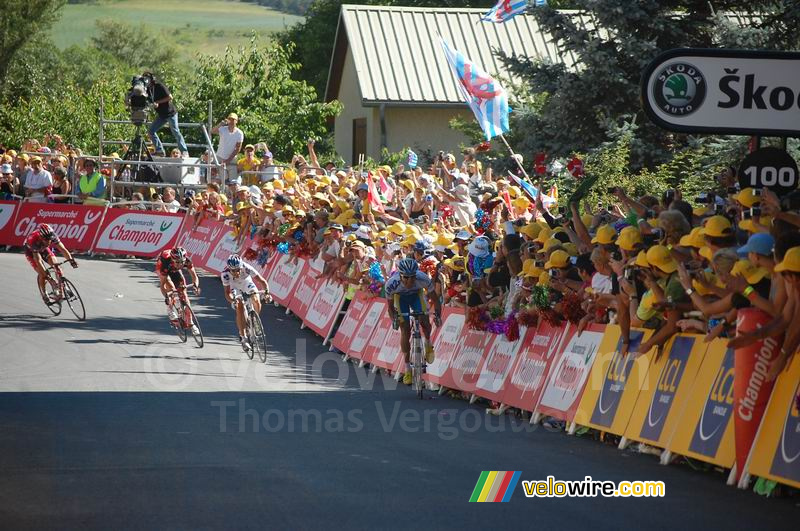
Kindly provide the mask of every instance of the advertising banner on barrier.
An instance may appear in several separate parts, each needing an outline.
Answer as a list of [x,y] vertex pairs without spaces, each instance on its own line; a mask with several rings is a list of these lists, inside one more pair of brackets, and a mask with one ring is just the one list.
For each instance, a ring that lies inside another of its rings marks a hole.
[[[640,390],[645,386],[649,360],[657,355],[656,351],[636,357],[619,353],[621,346],[620,328],[616,325],[608,325],[605,331],[589,375],[589,379],[574,418],[575,423],[619,435],[623,435]],[[631,329],[630,334],[630,352],[636,352],[644,337],[643,331]]]
[[462,330],[461,341],[450,366],[441,377],[442,384],[446,387],[470,393],[474,393],[479,376],[480,370],[492,346],[498,336],[487,332],[469,329],[465,326]]
[[427,367],[423,379],[432,383],[442,384],[441,377],[449,368],[459,348],[465,321],[465,313],[463,309],[444,306],[442,316],[442,325],[435,330],[433,340],[434,344],[435,358],[434,362]]
[[667,449],[674,453],[691,457],[727,468],[732,468],[735,458],[733,423],[734,395],[734,351],[726,348],[726,340],[717,339],[709,344],[696,378],[685,409],[677,423],[677,427],[674,435],[667,445]]
[[514,341],[508,341],[505,335],[498,335],[488,351],[483,362],[475,388],[474,393],[479,396],[494,401],[500,402],[504,394],[509,375],[513,366],[519,355],[523,345],[527,345],[531,340],[535,331],[520,325],[520,336]]
[[766,412],[757,438],[753,446],[748,471],[751,475],[766,478],[795,487],[800,489],[800,410],[797,399],[800,389],[800,356],[794,355],[790,361],[789,367],[777,378],[769,405]]
[[309,308],[317,291],[322,288],[326,281],[321,279],[317,279],[318,273],[311,271],[308,261],[301,259],[302,267],[298,273],[299,277],[290,295],[289,301],[287,306],[292,313],[304,321]]
[[299,279],[305,262],[304,260],[296,260],[288,255],[281,254],[278,259],[270,275],[267,279],[270,285],[271,294],[274,300],[283,306],[287,308],[291,299],[295,286]]
[[692,335],[677,335],[667,344],[665,354],[656,359],[651,360],[645,385],[639,394],[626,430],[625,435],[628,439],[647,443],[662,448],[666,447],[674,431],[686,405],[708,345],[702,341],[702,336]]
[[4,226],[0,232],[0,244],[17,246],[21,246],[26,238],[42,223],[50,224],[65,246],[72,251],[87,251],[91,249],[96,235],[101,226],[105,207],[64,204],[23,202],[18,204],[16,210],[4,201],[0,207],[0,225]]
[[232,254],[239,254],[239,250],[234,233],[228,226],[222,225],[223,228],[217,240],[212,243],[212,250],[207,257],[203,268],[219,275],[227,266],[227,259]]
[[[211,254],[216,248],[218,243],[229,229],[221,222],[209,220],[204,220],[195,227],[194,222],[190,217],[185,224],[177,240],[176,245],[186,249],[195,267],[200,267],[206,269]],[[209,269],[216,273],[222,272],[215,267]]]
[[[769,337],[735,351],[734,408],[734,428],[737,469],[740,476],[743,469],[763,416],[775,381],[767,381],[766,376],[774,360],[778,357],[782,339]],[[744,308],[737,311],[737,334],[751,332],[767,324],[772,318],[765,312],[756,308]]]
[[355,294],[343,318],[341,323],[332,340],[332,346],[347,354],[354,339],[359,326],[369,306],[369,302],[366,294],[360,291]]
[[[404,369],[404,362],[400,344],[400,331],[392,329],[391,322],[387,315],[384,321],[387,326],[386,331],[379,335],[380,345],[376,350],[371,360],[372,364],[378,367],[396,372]],[[373,337],[378,336],[377,330]]]
[[[362,355],[361,359],[365,362],[378,366],[382,366],[376,360],[378,354],[382,347],[386,337],[392,329],[392,322],[388,315],[385,300],[380,309],[380,313],[374,330],[371,334]],[[367,314],[367,318],[371,315],[374,308],[371,308],[370,313]],[[357,341],[362,334],[357,334]]]
[[534,406],[538,403],[550,368],[560,354],[559,345],[566,327],[554,327],[543,321],[523,344],[522,348],[511,370],[500,402],[527,411],[533,411]]
[[103,220],[100,234],[94,246],[94,251],[121,254],[127,254],[148,257],[153,257],[162,251],[174,246],[184,220],[185,215],[176,213],[137,211],[114,208],[107,210]]
[[325,339],[334,325],[344,301],[345,292],[342,284],[330,280],[317,285],[315,294],[306,312],[303,322],[311,329]]
[[386,300],[381,298],[371,297],[364,302],[366,308],[354,334],[353,338],[347,348],[339,348],[350,356],[368,362],[368,346],[373,334],[377,333],[379,322],[386,313]]
[[551,369],[547,384],[535,411],[571,422],[577,409],[593,363],[603,337],[604,325],[590,325],[588,329],[578,335],[574,332],[574,328],[568,324],[567,336],[562,348],[563,352],[554,367]]

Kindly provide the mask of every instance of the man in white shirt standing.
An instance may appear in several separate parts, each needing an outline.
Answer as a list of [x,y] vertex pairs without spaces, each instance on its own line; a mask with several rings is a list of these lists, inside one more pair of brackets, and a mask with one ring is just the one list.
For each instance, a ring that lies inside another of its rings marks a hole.
[[26,175],[24,186],[25,190],[25,195],[30,198],[29,200],[33,202],[46,202],[46,197],[52,189],[54,182],[52,176],[49,171],[43,169],[41,156],[34,156],[31,160],[31,168]]
[[[212,129],[212,134],[219,134],[220,138],[216,154],[219,162],[225,167],[224,172],[224,184],[235,192],[236,187],[241,184],[241,179],[238,175],[237,166],[237,156],[241,149],[244,138],[243,132],[237,127],[238,115],[232,112],[228,115],[227,119]],[[235,194],[231,193],[231,197]]]
[[180,202],[175,199],[176,194],[174,189],[172,187],[168,187],[164,189],[163,197],[164,211],[174,213],[178,212],[181,206]]

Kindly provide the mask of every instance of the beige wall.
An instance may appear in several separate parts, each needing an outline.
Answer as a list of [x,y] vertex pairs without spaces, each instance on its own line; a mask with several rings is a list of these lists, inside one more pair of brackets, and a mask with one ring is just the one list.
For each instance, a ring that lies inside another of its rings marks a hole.
[[[472,116],[465,103],[464,109],[450,108],[392,106],[387,105],[385,109],[386,135],[387,148],[393,153],[409,147],[418,152],[424,150],[456,152],[467,139],[460,133],[449,128],[449,120],[458,115],[465,117]],[[354,62],[349,46],[344,63],[338,98],[343,107],[342,114],[335,119],[334,143],[336,151],[348,163],[357,162],[351,160],[353,143],[352,134],[353,120],[359,118],[367,118],[367,155],[377,160],[380,156],[381,147],[380,124],[380,112],[378,107],[364,107],[361,102],[362,98]]]

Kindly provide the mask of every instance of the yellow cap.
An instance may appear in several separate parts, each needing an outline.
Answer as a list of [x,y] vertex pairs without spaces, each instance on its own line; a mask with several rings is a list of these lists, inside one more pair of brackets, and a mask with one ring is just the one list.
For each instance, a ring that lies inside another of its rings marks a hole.
[[766,269],[756,266],[746,259],[741,259],[735,263],[730,275],[739,275],[745,278],[749,284],[755,284],[762,280],[764,277],[768,276],[768,272]]
[[555,250],[550,256],[548,260],[545,265],[545,269],[561,268],[565,268],[569,263],[570,256],[566,251],[560,250]]
[[398,221],[388,227],[388,230],[395,235],[402,236],[406,234],[406,227],[405,223]]
[[412,246],[420,240],[416,235],[409,235],[401,242],[401,246]]
[[793,272],[800,273],[800,247],[793,247],[788,250],[784,256],[784,258],[775,268],[775,272]]
[[522,193],[519,187],[515,186],[510,186],[508,190],[511,198],[516,198],[522,195]]
[[539,233],[535,239],[536,242],[543,244],[550,238],[553,233],[552,229],[546,228],[542,228]]
[[451,258],[445,259],[443,263],[447,267],[456,271],[461,272],[465,271],[466,267],[466,258],[456,255]]
[[646,256],[648,263],[652,266],[666,273],[671,273],[677,270],[678,264],[671,255],[670,251],[667,247],[660,245],[656,245],[647,250]]
[[643,240],[640,231],[634,227],[625,227],[620,233],[616,242],[620,249],[627,251],[633,251],[637,244],[642,244]]
[[562,246],[567,253],[571,256],[575,256],[579,255],[577,246],[574,243],[570,242],[566,242],[568,243],[563,243]]
[[[706,288],[705,284],[701,283],[696,279],[692,279],[692,285],[695,290],[699,295],[704,296],[713,292],[710,288]],[[707,284],[713,285],[717,282],[716,276],[712,273],[704,271],[703,275]]]
[[519,209],[526,209],[531,205],[530,201],[526,198],[522,196],[520,196],[515,198],[512,202],[512,206]]
[[412,192],[414,191],[416,187],[413,181],[409,179],[402,181],[402,183],[408,190]]
[[453,242],[452,237],[449,237],[445,234],[439,234],[433,242],[434,247],[449,247]]
[[582,215],[581,216],[581,220],[583,223],[587,228],[591,227],[593,220],[593,216],[590,214],[584,214]]
[[546,287],[549,286],[550,278],[549,279],[549,274],[545,271],[539,275],[537,285]]
[[763,216],[759,218],[758,223],[761,227],[756,226],[755,220],[751,219],[747,219],[743,220],[738,223],[738,227],[741,229],[751,233],[760,232],[764,231],[763,227],[770,227],[772,223],[773,218],[769,216]]
[[283,190],[284,189],[284,185],[283,181],[277,179],[272,181],[273,187],[275,189]]
[[555,238],[551,237],[544,243],[543,247],[543,251],[548,251],[551,247],[562,245],[561,241]]
[[716,215],[707,219],[707,220],[702,230],[704,236],[717,237],[724,237],[732,234],[732,226],[730,221],[725,217],[720,215]]
[[683,247],[691,247],[699,249],[705,246],[705,242],[702,233],[702,227],[694,227],[689,234],[682,236],[678,244]]
[[604,245],[614,243],[617,237],[617,233],[615,229],[610,225],[606,225],[599,226],[597,230],[595,237],[591,241],[591,243]]
[[761,197],[753,194],[754,189],[749,187],[740,191],[735,197],[736,201],[745,207],[749,208],[760,202]]
[[536,261],[532,259],[526,259],[523,263],[523,267],[518,276],[525,277],[539,277],[543,270],[535,265]]
[[518,232],[525,235],[530,239],[535,239],[538,235],[541,230],[541,226],[535,223],[530,223],[518,229]]
[[647,259],[646,252],[647,251],[643,250],[638,253],[635,261],[635,265],[641,268],[649,268],[650,265]]
[[711,250],[708,246],[704,246],[699,249],[699,252],[700,256],[704,258],[710,262],[713,258],[713,254]]

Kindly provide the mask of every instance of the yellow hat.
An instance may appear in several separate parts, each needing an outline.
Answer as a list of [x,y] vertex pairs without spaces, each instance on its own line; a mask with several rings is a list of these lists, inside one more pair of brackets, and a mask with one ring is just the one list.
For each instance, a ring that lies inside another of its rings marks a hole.
[[545,286],[545,287],[549,286],[550,281],[549,274],[545,271],[543,271],[539,276],[537,284],[539,286]]
[[591,227],[593,220],[593,216],[590,214],[584,214],[580,216],[583,223],[587,228]]
[[297,178],[297,174],[295,170],[291,169],[288,169],[284,171],[283,177],[287,183],[293,183],[296,179]]
[[749,187],[740,191],[735,197],[736,201],[745,207],[749,208],[760,202],[761,198],[760,196],[754,194],[754,189]]
[[699,249],[699,254],[704,258],[710,262],[713,258],[713,254],[711,250],[708,246],[704,246]]
[[530,202],[527,198],[520,196],[515,198],[512,202],[512,206],[519,209],[526,209],[530,206]]
[[562,246],[567,253],[571,256],[575,256],[579,255],[577,245],[571,242],[566,242],[568,243],[563,243]]
[[635,266],[642,268],[649,268],[650,265],[647,259],[647,253],[644,249],[638,253],[635,262]]
[[412,235],[418,238],[418,239],[422,239],[422,232],[420,228],[415,225],[411,224],[407,224],[409,225],[406,225],[405,234],[407,236],[412,236]]
[[693,208],[692,213],[693,211],[693,215],[697,217],[701,217],[705,216],[708,212],[708,208],[704,206],[702,207]]
[[519,187],[515,186],[510,186],[508,190],[511,198],[516,198],[522,195],[522,193]]
[[539,233],[535,239],[536,242],[543,244],[550,238],[553,233],[552,229],[546,228],[542,228]]
[[414,191],[416,187],[415,183],[412,180],[408,179],[403,181],[402,182],[402,183],[408,190],[412,192]]
[[756,284],[769,274],[766,269],[756,266],[746,259],[741,259],[735,263],[730,275],[739,275],[745,278],[749,284]]
[[707,220],[702,230],[704,236],[717,237],[722,237],[729,236],[732,232],[732,226],[730,221],[725,217],[720,215],[716,215],[707,219]]
[[[699,295],[704,296],[712,293],[712,290],[696,279],[692,279],[692,285],[695,290]],[[717,283],[717,279],[715,275],[709,272],[703,271],[703,275],[706,281],[706,284],[713,284]]]
[[387,165],[382,165],[377,168],[378,170],[382,170],[386,172],[389,175],[391,175],[392,171],[391,167],[390,167]]
[[597,229],[595,237],[591,241],[591,243],[605,245],[614,243],[617,237],[617,233],[615,229],[610,225],[606,224],[607,225],[602,225]]
[[535,223],[530,223],[516,230],[520,233],[526,236],[530,239],[535,239],[538,235],[541,230],[541,226]]
[[442,247],[446,248],[450,246],[453,242],[452,237],[448,237],[445,233],[438,235],[436,239],[432,242],[435,247]]
[[339,189],[338,194],[339,196],[345,198],[350,198],[354,197],[354,195],[352,191],[348,188],[344,186],[343,186]]
[[329,186],[333,183],[330,177],[326,175],[323,175],[318,178],[319,182],[325,184],[323,185]]
[[784,256],[784,259],[773,269],[777,272],[793,272],[800,273],[800,247],[793,247],[788,250]]
[[699,249],[705,245],[701,227],[694,227],[689,234],[682,236],[678,244],[683,247],[691,247]]
[[276,189],[282,190],[284,189],[284,185],[283,181],[277,179],[272,181],[273,188]]
[[456,271],[463,272],[466,268],[466,258],[456,255],[451,258],[445,259],[443,263],[447,267]]
[[409,235],[401,242],[401,246],[412,246],[420,240],[416,235]]
[[[754,219],[746,219],[738,222],[738,227],[741,229],[751,233],[760,232],[764,230],[756,226]],[[759,218],[759,225],[763,227],[767,227],[771,226],[773,218],[769,216],[763,216]]]
[[545,264],[545,269],[551,269],[556,268],[560,269],[568,266],[570,258],[569,254],[563,250],[556,250],[550,255],[549,259]]
[[405,223],[398,221],[388,227],[388,230],[395,235],[402,236],[406,234],[406,227]]
[[649,264],[654,267],[666,273],[671,273],[677,270],[678,264],[671,255],[670,251],[666,246],[656,245],[647,250],[646,257]]
[[629,251],[633,251],[637,244],[641,244],[643,241],[640,231],[634,227],[625,227],[620,233],[616,243],[622,250]]
[[267,182],[263,184],[262,183],[261,189],[264,190],[269,190],[273,191],[274,190],[274,186],[272,182]]
[[542,251],[548,251],[551,247],[562,245],[561,241],[555,238],[551,237],[544,243]]

